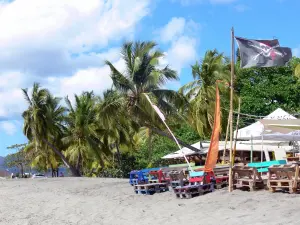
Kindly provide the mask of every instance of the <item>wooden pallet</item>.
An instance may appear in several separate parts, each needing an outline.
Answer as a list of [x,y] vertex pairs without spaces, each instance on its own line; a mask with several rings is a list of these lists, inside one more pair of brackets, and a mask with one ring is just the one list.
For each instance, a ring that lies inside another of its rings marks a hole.
[[234,166],[232,170],[233,172],[233,188],[236,189],[246,189],[252,191],[258,189],[263,189],[264,187],[264,182],[262,178],[259,173],[258,173],[256,168],[249,167],[245,166]]
[[173,189],[177,187],[180,187],[185,186],[189,184],[190,183],[186,180],[181,181],[177,180],[178,181],[171,181],[171,183],[170,184]]
[[197,184],[199,185],[189,185],[181,187],[176,187],[174,190],[174,192],[177,198],[186,199],[188,199],[197,196],[202,195],[205,193],[214,191],[214,185],[212,184],[201,184],[203,185]]
[[225,187],[229,185],[228,184],[229,176],[217,176],[216,175],[215,180],[216,178],[215,189],[220,189]]
[[165,192],[169,190],[168,185],[165,183],[153,183],[149,184],[142,184],[136,185],[134,186],[134,190],[136,194],[140,194],[153,195],[154,193],[158,193]]
[[295,164],[291,165],[274,165],[269,167],[269,176],[267,184],[270,191],[274,192],[279,189],[285,191],[283,190],[288,190],[290,194],[291,193],[295,193],[300,188],[299,169],[299,165]]

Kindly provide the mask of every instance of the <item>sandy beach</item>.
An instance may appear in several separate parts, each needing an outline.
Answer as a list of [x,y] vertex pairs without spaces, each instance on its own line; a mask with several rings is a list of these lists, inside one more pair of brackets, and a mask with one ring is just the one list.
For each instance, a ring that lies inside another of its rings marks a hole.
[[89,225],[94,224],[117,225],[141,224],[145,225],[152,224],[187,224],[191,225],[210,224],[218,225],[233,224],[270,224],[274,225],[285,224],[299,224],[298,208],[300,204],[300,196],[283,193],[270,193],[266,191],[251,192],[236,191],[229,193],[225,190],[218,190],[213,193],[191,199],[176,199],[172,191],[148,196],[138,195],[133,192],[133,188],[128,184],[128,180],[116,179],[74,178],[49,178],[37,180],[27,179],[21,180],[0,180],[0,224],[11,225],[19,225],[54,224],[58,225],[71,224]]

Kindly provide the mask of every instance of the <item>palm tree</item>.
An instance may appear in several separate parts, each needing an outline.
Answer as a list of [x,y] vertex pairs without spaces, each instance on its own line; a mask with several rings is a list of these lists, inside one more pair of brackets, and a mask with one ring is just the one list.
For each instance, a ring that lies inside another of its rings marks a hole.
[[[219,80],[229,82],[230,78],[229,68],[227,63],[227,59],[221,54],[214,50],[213,51],[209,50],[205,54],[204,58],[200,64],[197,61],[196,64],[192,66],[192,74],[194,79],[195,80],[183,86],[179,91],[182,94],[184,94],[190,103],[190,105],[187,109],[188,118],[191,124],[198,132],[200,136],[204,136],[208,135],[213,125],[214,116],[215,100],[215,95],[216,81]],[[227,92],[224,85],[219,85],[220,93],[228,97],[229,92]]]
[[[141,126],[145,126],[154,132],[172,139],[172,137],[163,131],[162,132],[163,127],[159,118],[147,100],[145,94],[147,94],[152,100],[165,114],[180,117],[177,110],[177,107],[185,103],[183,98],[175,91],[170,90],[163,88],[167,81],[176,80],[178,79],[177,73],[168,67],[160,68],[159,61],[164,55],[161,51],[155,49],[156,45],[154,42],[130,42],[124,44],[121,51],[121,54],[126,64],[126,68],[124,72],[118,71],[111,62],[106,61],[106,64],[110,67],[113,84],[115,88],[121,95],[121,100],[126,103],[130,117],[137,122]],[[178,140],[181,144],[194,150],[197,149],[179,140]]]
[[134,120],[129,119],[130,117],[127,109],[123,103],[123,96],[115,90],[111,89],[105,91],[102,98],[99,98],[97,105],[97,120],[99,124],[98,131],[102,142],[107,144],[111,150],[116,150],[119,163],[120,168],[121,166],[121,157],[120,146],[124,147],[134,149],[134,136],[138,131],[140,127]]
[[42,89],[38,83],[34,83],[32,92],[30,97],[27,89],[22,89],[25,98],[28,103],[28,109],[24,111],[22,115],[24,120],[23,130],[24,134],[34,146],[35,149],[42,152],[45,157],[49,159],[51,154],[50,155],[49,149],[51,149],[63,162],[71,171],[74,176],[79,176],[78,172],[70,163],[61,151],[58,149],[56,144],[61,137],[63,130],[62,120],[64,116],[64,108],[58,105],[60,100],[61,99],[53,97],[47,89]]
[[94,159],[97,158],[102,167],[104,167],[104,157],[110,154],[110,150],[105,142],[101,142],[101,133],[99,129],[99,124],[97,120],[96,99],[92,92],[83,92],[81,96],[75,95],[75,105],[73,106],[67,96],[66,101],[68,108],[69,113],[66,119],[67,126],[68,130],[65,137],[62,140],[64,144],[68,146],[66,150],[66,154],[70,159],[70,161],[76,164],[76,169],[81,171],[85,164]]

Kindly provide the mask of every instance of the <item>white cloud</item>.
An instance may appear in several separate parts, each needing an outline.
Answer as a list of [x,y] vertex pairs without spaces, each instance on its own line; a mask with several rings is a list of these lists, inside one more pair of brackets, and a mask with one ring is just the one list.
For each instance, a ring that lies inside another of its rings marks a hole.
[[171,48],[168,50],[167,55],[167,59],[171,66],[175,69],[180,72],[182,68],[188,66],[196,60],[197,58],[196,46],[197,42],[195,38],[188,37],[186,36],[182,36],[177,40],[173,42]]
[[293,56],[300,57],[300,46],[296,48],[293,48],[292,50]]
[[150,0],[91,0],[87,1],[77,0],[15,0],[10,3],[0,2],[0,59],[1,63],[0,74],[0,117],[10,118],[19,117],[21,112],[27,107],[20,88],[32,87],[33,82],[38,82],[58,96],[72,95],[76,93],[80,94],[84,90],[93,90],[98,93],[112,85],[109,76],[109,69],[103,65],[106,59],[117,64],[117,67],[122,68],[122,63],[120,59],[119,47],[113,47],[125,38],[133,36],[137,25],[141,19],[149,14]]
[[[2,3],[0,7],[0,58],[2,66],[2,70],[20,70],[44,76],[48,74],[63,74],[73,72],[85,62],[85,66],[90,65],[89,61],[81,62],[81,58],[73,58],[72,54],[81,54],[88,51],[105,47],[110,43],[120,40],[134,33],[136,24],[145,16],[149,13],[148,7],[151,0],[110,0],[106,1],[98,0],[91,0],[87,1],[77,0],[16,0],[11,3]],[[101,61],[95,62],[97,57],[95,55],[88,57],[96,67],[100,65]]]
[[186,22],[184,18],[177,18],[175,17],[170,20],[170,21],[166,26],[161,29],[160,36],[161,40],[164,42],[172,41],[176,36],[180,35],[184,32],[185,24]]
[[[76,72],[73,76],[63,77],[51,77],[47,78],[45,85],[56,95],[61,97],[68,96],[71,98],[76,94],[80,94],[84,91],[93,91],[97,94],[101,94],[105,90],[112,87],[112,81],[110,77],[110,70],[108,66],[104,66],[97,68],[89,68],[80,70]],[[123,60],[120,59],[112,64],[120,71],[123,71],[125,68],[125,64]]]
[[15,134],[17,130],[17,125],[16,127],[15,123],[7,121],[4,121],[0,122],[0,127],[5,133],[9,135],[13,135]]
[[169,65],[180,73],[182,68],[188,66],[197,59],[197,51],[196,47],[197,47],[200,25],[192,20],[185,21],[187,19],[180,17],[181,18],[174,17],[163,27],[159,30],[161,42],[162,41],[170,44],[170,47],[165,54],[166,54],[166,58],[162,59],[161,62],[164,65]]

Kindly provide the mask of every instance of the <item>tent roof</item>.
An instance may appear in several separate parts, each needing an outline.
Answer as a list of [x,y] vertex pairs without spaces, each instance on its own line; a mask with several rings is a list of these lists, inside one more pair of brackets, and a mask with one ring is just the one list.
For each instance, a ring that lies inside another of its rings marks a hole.
[[[276,141],[268,142],[264,142],[263,147],[261,145],[261,141],[253,141],[253,151],[259,151],[257,152],[266,151],[271,151],[269,152],[275,151],[281,149],[288,151],[292,150],[292,146],[288,146],[288,142]],[[206,154],[208,151],[210,143],[208,142],[204,142],[203,144],[202,142],[203,149],[199,150],[199,152],[196,152],[189,149],[185,147],[173,153],[171,153],[161,158],[165,159],[178,158],[183,158],[182,150],[186,156],[197,154]],[[251,151],[251,142],[249,141],[238,141],[237,144],[237,151]],[[223,151],[223,150],[225,146],[225,142],[220,140],[219,145],[219,151]],[[198,142],[194,144],[191,146],[197,147],[196,148],[200,146],[200,142]],[[226,149],[229,149],[229,143],[227,143]]]
[[[240,139],[251,139],[251,136],[260,136],[264,130],[264,125],[259,121],[238,130],[238,134],[237,138]],[[296,119],[296,118],[280,108],[278,108],[270,114],[263,118],[263,119],[272,120],[287,120]],[[235,136],[236,130],[235,132],[234,130],[234,138]]]
[[270,132],[276,132],[285,133],[289,133],[293,131],[300,130],[300,119],[297,119],[293,120],[261,120],[260,122],[264,125],[265,129],[266,130],[270,130]]

